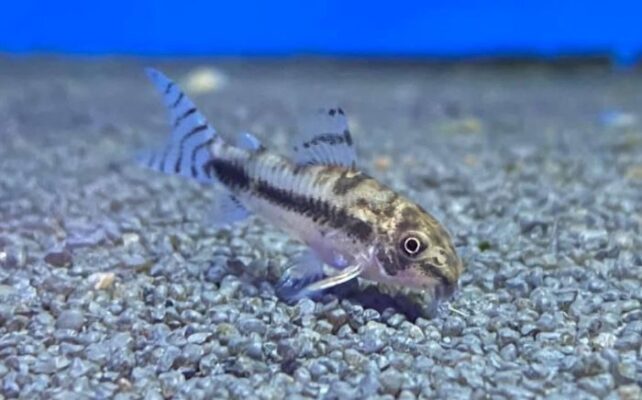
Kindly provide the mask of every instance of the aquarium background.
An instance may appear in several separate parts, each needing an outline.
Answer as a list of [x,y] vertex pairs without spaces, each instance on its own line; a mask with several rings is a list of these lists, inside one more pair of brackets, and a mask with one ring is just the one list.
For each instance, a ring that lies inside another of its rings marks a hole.
[[633,61],[642,50],[642,29],[639,22],[642,4],[634,0],[598,1],[510,1],[506,0],[488,1],[461,0],[447,1],[403,1],[391,3],[334,0],[311,2],[283,1],[270,2],[250,1],[116,1],[102,2],[65,0],[59,1],[27,1],[5,2],[0,17],[0,51],[16,53],[112,54],[182,56],[191,55],[237,55],[274,56],[310,54],[320,55],[454,58],[459,57],[525,56],[546,58],[569,55],[607,55],[625,63]]

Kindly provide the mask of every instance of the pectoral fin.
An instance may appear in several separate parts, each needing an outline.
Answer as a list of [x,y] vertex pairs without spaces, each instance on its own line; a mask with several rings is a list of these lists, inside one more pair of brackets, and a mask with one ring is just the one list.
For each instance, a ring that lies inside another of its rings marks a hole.
[[306,275],[304,279],[292,280],[291,274],[287,273],[287,278],[281,280],[277,288],[277,293],[281,298],[290,302],[294,302],[305,297],[310,297],[323,290],[331,288],[349,281],[359,276],[363,270],[362,264],[356,264],[345,268],[330,276],[326,277],[317,270],[312,273]]
[[326,278],[313,283],[309,285],[302,289],[302,292],[310,293],[330,288],[341,284],[351,280],[359,276],[363,270],[362,265],[358,264],[356,265],[350,266],[342,270],[336,274]]
[[292,265],[284,271],[282,276],[276,286],[276,292],[279,298],[291,302],[293,302],[299,299],[298,295],[302,289],[314,282],[321,280],[325,277],[323,264],[309,248],[304,252],[295,258]]

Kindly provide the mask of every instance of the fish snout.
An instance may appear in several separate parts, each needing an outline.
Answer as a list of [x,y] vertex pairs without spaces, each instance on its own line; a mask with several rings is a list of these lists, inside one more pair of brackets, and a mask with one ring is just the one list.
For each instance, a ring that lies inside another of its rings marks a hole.
[[443,300],[450,300],[458,290],[459,286],[457,282],[452,283],[441,283],[437,284],[434,288],[434,295],[436,299]]

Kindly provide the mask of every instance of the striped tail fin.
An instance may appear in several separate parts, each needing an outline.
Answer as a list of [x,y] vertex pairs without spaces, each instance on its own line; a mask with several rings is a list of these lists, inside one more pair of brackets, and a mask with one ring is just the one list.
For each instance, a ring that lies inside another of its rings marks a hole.
[[176,84],[159,71],[149,68],[145,71],[159,93],[160,93],[169,112],[172,131],[169,139],[162,148],[157,151],[147,153],[138,158],[140,163],[149,168],[168,174],[176,174],[195,179],[204,183],[211,183],[213,180],[205,167],[212,156],[211,151],[211,146],[217,136],[215,129],[211,127],[203,115],[199,112],[194,104]]

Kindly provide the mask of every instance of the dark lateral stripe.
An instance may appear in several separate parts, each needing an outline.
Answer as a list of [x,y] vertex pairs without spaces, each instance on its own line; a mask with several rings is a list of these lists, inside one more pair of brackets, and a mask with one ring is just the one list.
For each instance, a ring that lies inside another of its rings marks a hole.
[[236,163],[225,160],[217,159],[212,159],[207,164],[206,171],[212,170],[221,183],[233,189],[239,189],[246,190],[250,188],[251,179],[244,168]]
[[177,128],[181,123],[184,120],[188,117],[198,111],[197,110],[195,107],[193,107],[189,109],[177,118],[176,119],[174,122],[174,128]]
[[169,93],[174,85],[174,82],[170,81],[171,82],[168,82],[164,92],[165,95],[169,94]]
[[185,94],[181,91],[178,96],[174,103],[173,102],[172,108],[176,108],[180,103],[183,99],[185,95],[183,95]]
[[315,222],[324,223],[334,228],[341,229],[345,231],[348,235],[366,243],[371,238],[372,232],[370,225],[361,220],[350,215],[344,210],[332,205],[326,201],[298,194],[288,190],[274,187],[265,181],[261,180],[256,183],[255,189],[256,195],[265,199],[285,209],[310,218]]
[[189,132],[182,137],[181,137],[178,148],[178,156],[175,165],[174,169],[176,173],[180,173],[180,164],[181,166],[184,150],[185,142],[191,137],[207,129],[209,127],[205,124],[196,126]]

